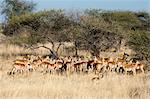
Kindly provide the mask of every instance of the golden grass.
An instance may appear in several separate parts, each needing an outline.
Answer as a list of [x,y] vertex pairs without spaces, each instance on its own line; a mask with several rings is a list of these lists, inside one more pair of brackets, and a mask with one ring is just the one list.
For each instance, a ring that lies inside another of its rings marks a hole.
[[[136,76],[127,76],[123,75],[111,74],[104,75],[104,78],[94,81],[90,80],[96,75],[90,74],[82,75],[84,74],[76,75],[76,74],[68,76],[69,77],[65,76],[52,75],[48,74],[44,75],[42,73],[36,72],[31,73],[29,76],[21,75],[10,76],[6,74],[12,67],[12,62],[14,58],[10,57],[7,60],[2,57],[0,59],[0,99],[52,99],[150,99],[150,74],[147,74],[143,76],[140,75]],[[10,46],[8,47],[2,47],[4,48],[0,50],[0,54],[1,53],[5,54],[9,52],[11,57],[12,53],[21,53],[25,51],[15,46],[11,47]]]
[[7,76],[6,73],[1,77],[0,82],[0,99],[28,99],[26,98],[33,99],[31,98],[38,99],[66,99],[149,99],[150,97],[150,75],[145,76],[141,77],[141,76],[136,77],[130,76],[118,75],[110,74],[99,80],[95,81],[91,81],[92,75],[72,75],[68,77],[64,76],[50,75],[49,74],[43,75],[39,73],[33,73],[29,76],[27,77],[23,75],[13,77],[11,76]]
[[45,54],[49,54],[49,51],[43,48],[35,49],[36,50],[26,49],[22,47],[20,47],[16,45],[4,44],[0,44],[0,56],[5,57],[10,57],[15,56],[15,57],[21,54],[40,54],[44,55]]

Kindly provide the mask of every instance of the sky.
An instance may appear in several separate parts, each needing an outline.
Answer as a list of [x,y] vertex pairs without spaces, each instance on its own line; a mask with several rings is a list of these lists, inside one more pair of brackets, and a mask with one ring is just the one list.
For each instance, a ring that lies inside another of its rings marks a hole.
[[[88,8],[92,8],[108,10],[122,10],[139,11],[143,11],[150,12],[150,0],[26,0],[28,1],[32,1],[36,3],[37,3],[36,11],[38,11],[46,9],[46,10],[51,9],[58,9],[75,10],[83,10]],[[3,21],[4,19],[1,15],[0,17],[0,21]],[[0,4],[2,1],[4,0],[0,0]]]

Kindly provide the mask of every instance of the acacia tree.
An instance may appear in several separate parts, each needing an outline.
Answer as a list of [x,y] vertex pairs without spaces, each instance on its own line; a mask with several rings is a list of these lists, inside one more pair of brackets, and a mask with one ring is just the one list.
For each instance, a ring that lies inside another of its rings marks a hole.
[[142,60],[144,59],[148,61],[149,63],[150,61],[150,48],[149,50],[150,46],[150,36],[148,32],[142,31],[138,31],[131,33],[129,37],[128,42],[127,42],[134,51],[136,51],[137,55],[135,57]]
[[106,51],[110,48],[114,48],[112,47],[116,48],[119,44],[119,39],[120,39],[122,38],[114,33],[109,32],[101,30],[102,29],[93,28],[88,30],[84,32],[83,32],[77,40],[77,44],[78,44],[80,49],[84,49],[89,51],[93,56],[99,56],[100,54],[100,52]]
[[[37,48],[42,47],[47,49],[50,51],[54,58],[57,58],[58,56],[58,51],[60,47],[63,43],[64,42],[70,41],[70,27],[72,27],[73,20],[70,20],[69,16],[66,16],[63,10],[51,10],[49,11],[43,11],[35,13],[27,14],[19,16],[14,16],[9,22],[7,26],[10,28],[6,28],[4,34],[11,36],[12,38],[10,41],[14,44],[20,45],[25,47],[34,49]],[[52,47],[52,49],[49,45],[48,47],[43,44],[48,42],[51,43]],[[39,43],[43,45],[41,46],[37,46]],[[57,47],[56,49],[56,45],[58,45]]]
[[79,56],[78,53],[79,48],[80,50],[80,45],[78,41],[80,36],[83,31],[83,29],[80,25],[81,19],[81,15],[82,17],[83,12],[82,12],[76,11],[78,12],[69,12],[68,14],[69,18],[72,22],[70,27],[69,30],[70,28],[69,36],[71,43],[72,41],[74,45],[73,49],[75,50],[74,56]]
[[[31,34],[34,36],[30,36],[37,39],[36,41],[37,41],[36,43],[32,44],[32,47],[33,49],[41,47],[48,49],[51,53],[53,57],[54,58],[58,58],[58,51],[61,45],[63,45],[63,41],[64,42],[70,41],[70,28],[72,24],[72,22],[65,14],[62,10],[53,10],[49,11],[45,11],[46,15],[41,17],[40,20],[40,26],[36,32],[35,34]],[[53,48],[45,46],[44,43],[47,43],[45,42],[51,43],[52,47]],[[35,45],[39,42],[42,43],[42,46],[39,46]],[[56,43],[58,44],[56,49]],[[33,46],[34,44],[34,48]]]
[[5,16],[6,20],[9,21],[12,17],[13,16],[18,16],[23,14],[32,12],[35,8],[36,4],[35,3],[23,0],[3,0],[2,4],[1,5],[1,14]]
[[101,16],[95,16],[95,14],[89,15],[90,14],[85,15],[87,14],[84,15],[80,17],[81,19],[79,25],[81,31],[80,32],[77,38],[76,39],[77,44],[80,49],[84,49],[89,51],[92,55],[97,56],[101,55],[100,54],[100,52],[108,50],[108,49],[113,47],[117,48],[120,43],[120,41],[122,38],[121,36],[114,32],[109,29],[111,25],[112,24],[110,24],[104,20]]

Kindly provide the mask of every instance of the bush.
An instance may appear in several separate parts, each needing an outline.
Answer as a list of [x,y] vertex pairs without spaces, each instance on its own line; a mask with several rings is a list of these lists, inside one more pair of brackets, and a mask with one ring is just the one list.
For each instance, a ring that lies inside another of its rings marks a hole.
[[147,32],[142,31],[138,31],[136,32],[132,32],[134,33],[130,34],[128,43],[131,48],[135,51],[136,51],[136,53],[140,54],[142,56],[148,61],[150,62],[150,48],[149,50],[150,46],[150,34]]

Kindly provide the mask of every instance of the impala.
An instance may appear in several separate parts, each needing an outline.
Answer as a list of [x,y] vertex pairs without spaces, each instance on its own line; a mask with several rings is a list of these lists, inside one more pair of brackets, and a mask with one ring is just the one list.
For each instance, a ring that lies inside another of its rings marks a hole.
[[19,63],[15,63],[14,62],[13,67],[11,71],[11,73],[15,74],[16,72],[20,72],[22,75],[24,71],[25,71],[29,72],[32,67],[30,64],[23,64]]

